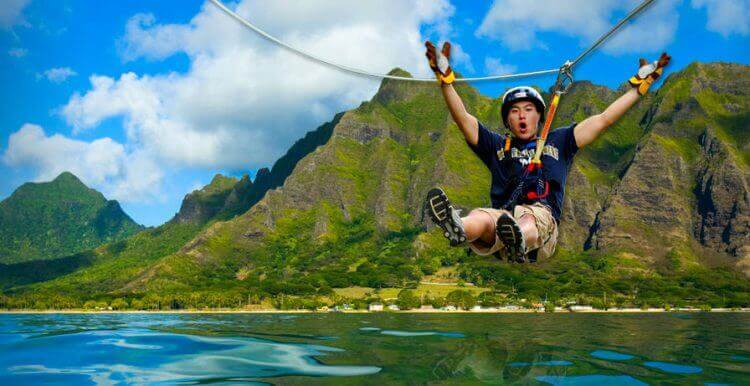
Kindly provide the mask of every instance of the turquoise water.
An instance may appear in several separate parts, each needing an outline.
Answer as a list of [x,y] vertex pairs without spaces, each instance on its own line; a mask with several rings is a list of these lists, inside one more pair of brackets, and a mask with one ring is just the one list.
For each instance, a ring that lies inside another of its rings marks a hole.
[[308,384],[507,384],[540,385],[750,384],[750,314],[731,313],[665,314],[384,314],[0,314],[0,385],[67,384]]

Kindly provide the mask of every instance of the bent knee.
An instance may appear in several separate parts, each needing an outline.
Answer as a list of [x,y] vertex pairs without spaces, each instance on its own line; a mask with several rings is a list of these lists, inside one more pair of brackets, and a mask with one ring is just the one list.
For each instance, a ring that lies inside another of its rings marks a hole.
[[474,209],[469,212],[468,217],[471,217],[483,223],[489,224],[493,224],[495,221],[495,217],[490,213],[481,209]]

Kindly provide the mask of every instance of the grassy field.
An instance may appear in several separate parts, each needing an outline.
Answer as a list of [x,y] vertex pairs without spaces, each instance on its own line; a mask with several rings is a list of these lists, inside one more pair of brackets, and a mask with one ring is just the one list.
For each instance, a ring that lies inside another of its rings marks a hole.
[[[476,296],[483,292],[491,290],[490,288],[486,288],[471,286],[460,286],[456,284],[419,284],[414,291],[417,296],[429,295],[431,297],[444,297],[450,292],[458,289],[470,291],[472,295]],[[368,296],[374,296],[378,295],[384,299],[395,299],[402,289],[398,288],[384,288],[377,290],[373,288],[365,287],[334,288],[334,290],[338,295],[351,298],[363,298]]]

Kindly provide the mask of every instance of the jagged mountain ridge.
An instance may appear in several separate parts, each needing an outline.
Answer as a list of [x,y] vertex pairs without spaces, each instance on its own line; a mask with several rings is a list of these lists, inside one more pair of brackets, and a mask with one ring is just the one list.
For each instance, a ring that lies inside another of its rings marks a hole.
[[[186,195],[177,214],[165,224],[116,242],[102,245],[96,248],[72,255],[58,258],[60,262],[46,264],[20,263],[5,265],[0,273],[0,288],[8,288],[53,280],[49,285],[60,292],[69,293],[85,287],[94,292],[107,292],[120,287],[139,275],[157,260],[176,252],[201,230],[213,222],[229,219],[244,212],[261,198],[268,189],[281,185],[299,160],[319,145],[327,142],[341,114],[337,114],[334,119],[309,132],[293,144],[290,148],[271,168],[260,168],[252,182],[246,173],[241,179],[216,174],[209,184]],[[68,278],[55,279],[70,274]]]
[[715,252],[730,253],[745,270],[750,260],[750,235],[747,228],[750,221],[748,156],[750,148],[748,139],[750,103],[750,79],[747,66],[721,63],[711,64],[694,63],[680,73],[670,75],[643,121],[649,129],[636,148],[636,153],[599,216],[592,233],[592,247],[605,250],[622,249],[639,252],[645,257],[657,258],[671,252],[691,264],[697,263],[701,256]]
[[295,142],[285,154],[275,162],[270,170],[264,167],[258,170],[252,182],[246,173],[239,180],[219,174],[215,175],[211,182],[205,187],[186,195],[182,202],[180,209],[171,221],[183,223],[188,222],[204,223],[214,219],[226,220],[234,216],[245,212],[262,198],[268,190],[281,186],[296,165],[298,161],[319,146],[328,141],[333,129],[343,114],[339,113],[332,120],[307,133],[304,137]]

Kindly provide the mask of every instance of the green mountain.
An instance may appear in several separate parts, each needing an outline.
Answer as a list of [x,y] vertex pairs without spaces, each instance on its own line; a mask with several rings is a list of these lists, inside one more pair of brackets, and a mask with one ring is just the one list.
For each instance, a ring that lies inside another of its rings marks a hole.
[[217,174],[208,185],[185,196],[179,211],[170,221],[158,227],[140,232],[129,237],[88,250],[48,262],[27,262],[5,265],[0,264],[0,290],[47,281],[73,273],[69,276],[53,282],[57,292],[64,294],[77,293],[83,287],[92,294],[104,293],[123,286],[143,272],[158,259],[176,252],[199,232],[217,221],[229,219],[246,211],[261,198],[268,190],[279,186],[290,173],[299,160],[329,139],[334,125],[339,121],[340,113],[331,121],[308,133],[294,144],[271,168],[261,168],[252,182],[246,173],[240,180]]
[[69,172],[64,172],[52,181],[44,183],[27,183],[18,188],[12,195],[0,203],[0,263],[4,264],[53,259],[69,255],[98,246],[104,243],[123,239],[143,229],[125,214],[117,201],[107,199],[100,193],[85,186],[79,179]]
[[[257,192],[258,201],[230,199],[230,181],[213,179],[224,188],[200,196],[162,229],[199,219],[212,219],[174,239],[169,249],[156,241],[143,248],[131,237],[122,251],[139,264],[132,264],[114,255],[83,269],[47,282],[14,288],[16,296],[81,296],[92,298],[160,299],[174,307],[200,304],[235,305],[266,297],[283,304],[286,296],[331,296],[331,289],[358,286],[375,288],[412,287],[426,278],[449,276],[496,290],[505,296],[593,301],[641,305],[708,304],[715,306],[750,305],[750,284],[742,271],[749,274],[748,137],[750,67],[736,64],[695,63],[667,78],[658,92],[643,98],[628,114],[576,157],[568,183],[558,253],[552,258],[534,265],[517,265],[468,254],[463,249],[449,248],[438,232],[430,227],[421,210],[424,195],[432,186],[442,186],[454,202],[465,209],[489,205],[489,173],[468,148],[434,85],[385,80],[372,100],[342,114],[314,137],[314,145],[299,146],[294,162],[284,163],[285,176]],[[623,91],[578,81],[562,99],[554,127],[562,126],[600,111]],[[456,86],[469,110],[488,127],[500,127],[499,100],[484,97],[469,85]]]

